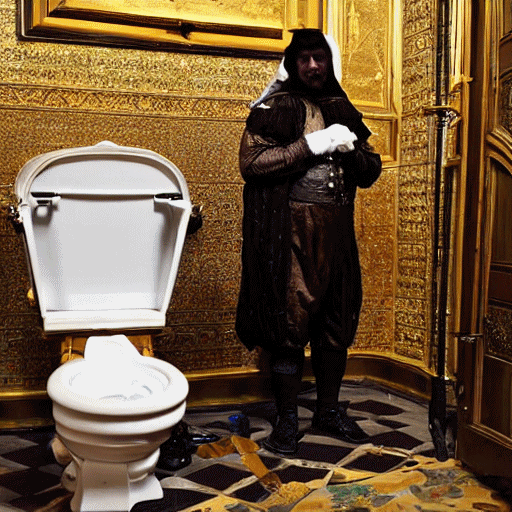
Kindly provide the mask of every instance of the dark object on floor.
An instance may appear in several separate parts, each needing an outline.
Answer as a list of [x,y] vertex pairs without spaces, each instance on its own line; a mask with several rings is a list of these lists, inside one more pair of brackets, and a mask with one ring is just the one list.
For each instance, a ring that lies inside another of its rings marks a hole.
[[236,434],[241,437],[250,438],[250,423],[248,417],[241,413],[240,414],[236,414],[229,416],[230,426],[230,431]]
[[189,465],[192,459],[191,457],[197,448],[192,443],[187,424],[181,421],[171,429],[171,437],[160,446],[160,456],[157,465],[157,469],[168,471],[175,471]]
[[369,440],[369,436],[361,429],[354,419],[347,415],[345,410],[337,409],[327,410],[314,414],[312,424],[313,429],[318,430],[323,433],[326,433],[336,438],[353,443],[363,443]]
[[263,446],[270,451],[282,455],[292,455],[296,453],[298,449],[299,434],[298,433],[298,416],[296,411],[286,411],[278,417],[272,432],[268,438],[263,441]]
[[449,457],[446,440],[446,381],[444,376],[436,376],[431,379],[432,390],[431,395],[431,399],[429,407],[429,428],[434,446],[437,459],[442,462],[446,461]]
[[219,440],[220,436],[216,434],[201,428],[191,425],[187,425],[191,444],[197,446],[204,444],[208,444],[213,443]]
[[220,438],[218,435],[197,427],[190,426],[183,421],[181,421],[172,428],[170,438],[160,446],[160,457],[157,464],[158,469],[172,472],[187,466],[191,463],[191,457],[199,445],[217,442]]

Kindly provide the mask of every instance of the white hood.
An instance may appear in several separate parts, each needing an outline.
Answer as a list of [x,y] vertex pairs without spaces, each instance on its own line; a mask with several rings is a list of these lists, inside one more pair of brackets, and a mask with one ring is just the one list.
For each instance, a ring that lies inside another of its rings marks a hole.
[[[266,98],[280,89],[283,83],[289,76],[284,66],[284,56],[274,76],[261,94],[259,98],[250,103],[250,108],[252,109],[263,104]],[[339,48],[334,38],[330,35],[324,35],[325,39],[331,50],[333,63],[333,68],[336,79],[341,82],[342,73],[341,66],[341,57]]]

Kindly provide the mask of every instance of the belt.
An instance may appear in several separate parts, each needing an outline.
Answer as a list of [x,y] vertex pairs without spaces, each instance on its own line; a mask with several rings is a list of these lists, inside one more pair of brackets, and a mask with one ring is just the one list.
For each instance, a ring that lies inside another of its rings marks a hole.
[[343,177],[343,169],[337,166],[331,158],[312,167],[300,178],[291,186],[289,200],[313,203],[324,204],[339,204],[346,205],[353,201],[346,192]]

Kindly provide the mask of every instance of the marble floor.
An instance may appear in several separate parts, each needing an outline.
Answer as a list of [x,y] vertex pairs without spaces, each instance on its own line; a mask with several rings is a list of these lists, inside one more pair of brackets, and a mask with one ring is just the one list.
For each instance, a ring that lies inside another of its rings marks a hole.
[[[280,457],[260,448],[259,442],[269,434],[275,411],[271,402],[209,408],[205,407],[188,410],[184,419],[192,432],[204,432],[216,434],[222,439],[228,439],[233,435],[254,441],[259,459],[267,469],[278,475],[281,482],[308,482],[324,478],[333,468],[381,474],[406,466],[416,456],[434,457],[435,453],[427,423],[428,405],[370,384],[344,383],[339,398],[348,408],[348,412],[371,437],[366,445],[356,445],[315,434],[310,428],[316,394],[313,387],[300,394],[300,429],[304,434],[297,454],[289,458]],[[70,493],[61,486],[62,466],[57,463],[49,446],[55,432],[52,427],[35,429],[0,431],[0,512],[69,511]],[[271,494],[237,450],[209,458],[201,450],[191,455],[191,462],[180,469],[172,471],[164,467],[157,467],[156,475],[165,491],[162,500],[138,503],[132,508],[133,512],[152,512],[207,511],[200,505],[218,496],[234,498],[244,503],[263,503]]]

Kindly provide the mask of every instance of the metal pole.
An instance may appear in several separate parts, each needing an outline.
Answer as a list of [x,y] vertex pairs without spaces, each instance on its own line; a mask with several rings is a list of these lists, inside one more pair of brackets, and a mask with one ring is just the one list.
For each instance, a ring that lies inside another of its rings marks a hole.
[[[436,114],[436,150],[434,184],[433,261],[431,333],[432,347],[437,342],[437,375],[431,379],[432,391],[429,412],[429,427],[434,445],[437,459],[443,462],[449,458],[446,443],[446,382],[445,378],[446,368],[446,318],[448,294],[448,287],[452,193],[453,183],[452,176],[447,174],[445,167],[445,149],[448,125],[453,118],[453,110],[448,106],[450,78],[450,0],[439,0],[438,9],[435,90],[436,106],[425,111]],[[441,211],[443,215],[443,222],[441,227]]]

